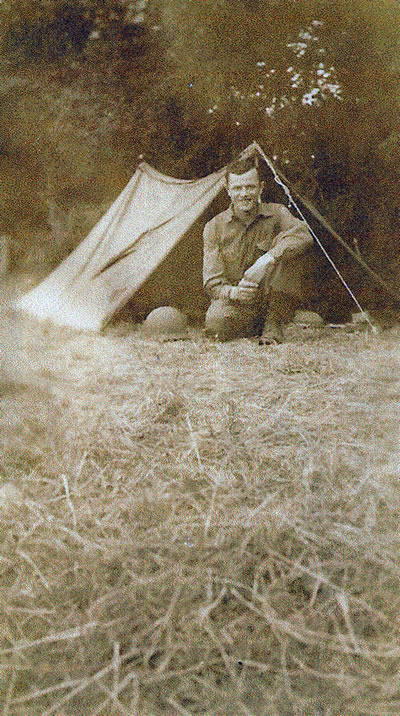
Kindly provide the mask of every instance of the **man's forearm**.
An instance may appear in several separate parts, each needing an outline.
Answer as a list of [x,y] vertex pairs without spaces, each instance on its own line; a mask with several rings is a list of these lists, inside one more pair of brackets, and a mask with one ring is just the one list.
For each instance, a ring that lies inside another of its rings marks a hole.
[[303,252],[313,245],[313,239],[306,227],[307,226],[299,225],[289,230],[280,232],[274,239],[274,245],[270,248],[268,253],[276,260],[281,258],[284,255],[295,255]]
[[270,252],[266,252],[251,266],[245,271],[244,275],[244,279],[254,282],[258,284],[263,280],[266,275],[267,271],[271,272],[272,267],[275,263],[275,260],[273,256],[271,256]]

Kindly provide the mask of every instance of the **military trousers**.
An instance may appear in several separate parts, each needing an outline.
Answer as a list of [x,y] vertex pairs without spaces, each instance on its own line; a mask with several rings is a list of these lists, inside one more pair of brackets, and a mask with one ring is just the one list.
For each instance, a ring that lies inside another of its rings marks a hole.
[[245,304],[234,301],[217,299],[212,301],[205,318],[205,326],[208,333],[217,337],[221,340],[228,340],[241,337],[248,337],[261,334],[265,324],[282,328],[293,320],[296,311],[300,304],[300,300],[296,297],[282,291],[271,290],[267,301],[262,295],[252,304]]
[[312,290],[314,263],[313,251],[312,250],[286,260],[281,260],[273,271],[272,278],[268,271],[259,288],[253,304],[247,304],[236,301],[216,299],[212,301],[205,318],[206,331],[222,340],[261,334],[265,324],[282,328],[293,320],[296,310],[302,305],[307,303],[311,295]]

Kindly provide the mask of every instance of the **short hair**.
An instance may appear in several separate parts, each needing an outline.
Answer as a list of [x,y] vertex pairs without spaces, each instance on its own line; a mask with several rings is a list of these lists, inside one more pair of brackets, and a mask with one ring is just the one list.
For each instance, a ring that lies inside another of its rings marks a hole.
[[229,174],[233,173],[234,174],[239,175],[244,174],[253,169],[256,169],[259,175],[259,170],[257,158],[253,155],[242,159],[237,159],[228,164],[225,173],[226,180],[228,180]]

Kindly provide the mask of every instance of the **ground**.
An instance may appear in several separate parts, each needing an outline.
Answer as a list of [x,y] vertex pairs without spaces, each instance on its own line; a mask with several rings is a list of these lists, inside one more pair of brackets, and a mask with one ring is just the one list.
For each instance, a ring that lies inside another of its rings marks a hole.
[[193,330],[188,341],[161,344],[143,337],[137,327],[127,322],[111,326],[101,335],[89,335],[42,324],[15,312],[6,300],[10,293],[3,289],[3,308],[0,314],[2,431],[0,505],[2,574],[0,578],[1,690],[3,716],[165,715],[342,716],[396,716],[400,713],[399,580],[399,364],[397,327],[374,334],[365,329],[290,329],[285,345],[261,348],[252,339],[220,344],[208,341],[200,330]]

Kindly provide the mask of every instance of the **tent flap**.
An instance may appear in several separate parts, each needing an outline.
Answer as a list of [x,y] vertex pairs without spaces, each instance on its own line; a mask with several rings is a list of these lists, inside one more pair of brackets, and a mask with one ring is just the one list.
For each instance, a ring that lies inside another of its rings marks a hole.
[[[184,180],[166,176],[142,162],[124,190],[87,237],[45,280],[16,302],[15,306],[41,319],[49,319],[58,324],[86,330],[100,331],[116,312],[136,295],[140,310],[143,306],[143,293],[151,285],[152,303],[171,294],[175,268],[170,266],[174,251],[188,243],[198,262],[200,253],[193,250],[193,241],[200,244],[199,220],[223,189],[226,168],[200,179]],[[386,283],[350,250],[341,238],[306,200],[299,197],[301,206],[307,208],[315,219],[357,259],[375,280],[388,290]],[[270,172],[273,183],[278,181],[286,199],[290,185],[275,169],[258,144],[254,142],[239,155],[244,157],[257,152]],[[198,267],[191,264],[187,257],[182,271],[195,277]],[[163,273],[171,291],[157,281]],[[157,306],[151,305],[149,310]]]
[[17,307],[41,319],[49,319],[56,323],[80,329],[99,331],[118,309],[126,303],[153,273],[211,203],[224,186],[224,169],[197,180],[181,180],[166,176],[142,162],[122,193],[82,243],[41,283],[16,302]]

